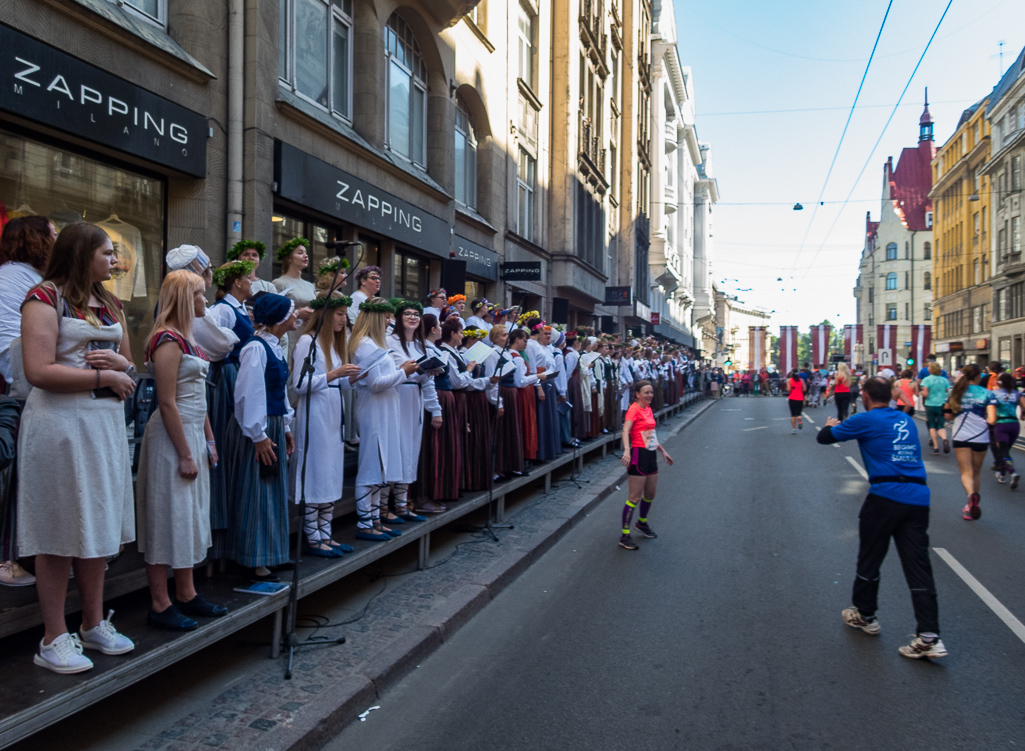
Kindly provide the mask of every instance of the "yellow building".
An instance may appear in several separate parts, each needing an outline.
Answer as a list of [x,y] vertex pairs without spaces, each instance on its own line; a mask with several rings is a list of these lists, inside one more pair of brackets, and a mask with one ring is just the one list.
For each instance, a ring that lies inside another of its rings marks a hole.
[[933,187],[929,195],[933,202],[934,269],[933,342],[939,361],[951,371],[968,362],[984,363],[990,360],[991,276],[991,260],[989,256],[990,191],[989,178],[978,174],[978,169],[988,161],[990,153],[990,126],[985,116],[988,99],[983,99],[964,111],[955,132],[938,151],[932,162]]

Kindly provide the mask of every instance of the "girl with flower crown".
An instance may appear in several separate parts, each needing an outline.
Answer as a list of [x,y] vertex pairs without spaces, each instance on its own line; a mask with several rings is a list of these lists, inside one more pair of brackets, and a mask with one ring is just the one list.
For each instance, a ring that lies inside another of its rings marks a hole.
[[[305,496],[306,504],[303,528],[306,554],[321,557],[339,557],[352,548],[332,539],[333,506],[343,495],[344,472],[343,451],[343,409],[342,392],[352,390],[359,375],[359,367],[348,362],[347,341],[347,310],[352,300],[336,290],[330,297],[324,289],[311,302],[312,316],[299,335],[292,353],[291,382],[298,399],[294,431],[296,448],[289,465],[290,490],[295,503]],[[314,348],[313,373],[303,376],[303,368],[312,347]],[[307,406],[309,410],[309,439],[307,443]],[[318,324],[321,330],[314,339]]]
[[[296,305],[297,319],[302,322],[309,320],[313,313],[309,305],[317,293],[314,284],[302,278],[302,273],[309,265],[310,242],[305,237],[295,237],[276,251],[275,257],[281,266],[282,274],[272,282],[277,293],[293,301]],[[298,337],[298,331],[287,336],[288,351],[290,352]]]

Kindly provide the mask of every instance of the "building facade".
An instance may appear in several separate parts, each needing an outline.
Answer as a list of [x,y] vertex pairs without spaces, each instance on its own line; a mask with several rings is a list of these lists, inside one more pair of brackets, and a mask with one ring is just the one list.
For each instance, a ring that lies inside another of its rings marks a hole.
[[[0,41],[5,52],[0,102],[0,221],[26,213],[44,213],[61,226],[81,218],[102,223],[117,245],[121,270],[113,283],[126,308],[131,337],[140,344],[151,323],[167,249],[183,243],[199,244],[217,264],[242,237],[264,242],[272,251],[297,235],[312,241],[310,277],[335,241],[353,243],[345,252],[353,265],[379,265],[384,271],[381,294],[422,299],[433,286],[539,311],[551,321],[612,331],[652,332],[651,226],[653,9],[649,0],[271,0],[68,0],[64,3],[0,0]],[[655,330],[690,345],[691,290],[698,261],[678,238],[690,231],[686,221],[672,226],[673,269],[682,284],[656,299],[673,325]],[[704,153],[695,155],[691,96],[673,46],[673,73],[662,64],[680,139],[675,150],[682,175],[699,187],[710,178]],[[258,273],[267,280],[281,273],[269,251]],[[625,305],[614,289],[631,291]]]
[[[771,313],[756,306],[749,305],[735,297],[716,290],[714,298],[716,311],[714,319],[716,324],[713,340],[714,344],[706,351],[706,356],[716,366],[721,367],[729,372],[746,370],[753,359],[750,344],[750,327],[769,327]],[[768,345],[761,351],[761,360],[756,369],[769,363]],[[765,339],[767,344],[770,338],[768,330]]]
[[[932,186],[932,160],[935,154],[932,120],[927,103],[919,124],[919,139],[917,147],[904,148],[895,168],[892,156],[884,163],[881,212],[879,222],[872,221],[870,211],[866,218],[865,244],[859,267],[859,276],[854,290],[857,306],[857,323],[865,325],[866,359],[877,365],[902,363],[910,354],[912,324],[930,324],[932,320],[932,237],[933,209],[929,193]],[[882,324],[897,325],[896,346],[886,355],[879,357],[875,326]]]
[[989,124],[985,116],[988,99],[984,99],[963,112],[956,130],[937,152],[932,164],[933,187],[930,193],[934,207],[933,292],[936,299],[933,308],[933,347],[939,362],[951,373],[967,362],[988,363],[990,351],[991,274],[989,225],[991,205],[988,177],[979,175],[980,168],[990,159]]
[[986,111],[992,141],[989,160],[979,168],[980,178],[988,182],[991,211],[990,242],[992,281],[991,357],[1011,368],[1025,363],[1025,260],[1023,256],[1022,224],[1025,219],[1025,201],[1022,196],[1025,185],[1025,50],[1023,50],[1001,79],[990,95]]

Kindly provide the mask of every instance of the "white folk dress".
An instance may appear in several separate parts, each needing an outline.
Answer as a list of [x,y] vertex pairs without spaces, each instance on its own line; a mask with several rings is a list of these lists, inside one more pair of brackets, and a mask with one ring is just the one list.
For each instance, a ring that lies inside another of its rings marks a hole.
[[[292,431],[295,442],[295,450],[289,461],[290,489],[293,501],[298,503],[301,497],[301,473],[304,455],[306,459],[305,497],[308,504],[331,504],[343,496],[344,471],[343,438],[343,412],[342,391],[353,389],[348,377],[341,377],[328,384],[326,377],[327,372],[340,367],[342,363],[332,348],[330,353],[331,363],[328,368],[322,347],[317,346],[312,379],[299,384],[303,366],[314,338],[307,334],[299,338],[293,351],[293,363],[291,383],[299,398]],[[309,454],[306,453],[306,412],[308,387],[310,412],[309,433]]]
[[[101,558],[117,554],[121,544],[135,540],[134,507],[131,466],[123,403],[114,397],[93,398],[91,391],[60,393],[33,388],[27,398],[20,425],[18,447],[17,532],[18,554],[23,557],[41,554],[80,558]],[[86,370],[85,356],[90,341],[121,343],[123,335],[121,323],[96,326],[85,320],[64,315],[64,302],[58,297],[55,315],[60,315],[55,364]]]
[[190,481],[180,476],[177,452],[168,434],[159,409],[155,410],[145,429],[137,478],[137,507],[138,547],[149,565],[168,565],[175,569],[191,568],[206,558],[211,542],[210,501],[210,475],[204,426],[207,410],[206,377],[211,364],[205,359],[184,349],[178,370],[175,402],[192,456],[199,470],[198,476]]
[[396,387],[406,379],[404,372],[396,366],[395,361],[388,350],[381,354],[381,349],[371,338],[364,338],[352,356],[353,363],[364,367],[363,363],[373,362],[368,376],[357,382],[356,400],[356,413],[360,428],[360,445],[356,485],[361,487],[384,485],[391,482],[403,483],[402,458],[398,437],[403,429],[399,393]]
[[[415,372],[402,380],[398,386],[399,408],[404,429],[400,430],[397,437],[401,459],[401,477],[396,482],[408,484],[416,481],[423,433],[424,411],[429,412],[432,418],[443,416],[432,376]],[[408,360],[419,360],[426,354],[415,341],[407,343],[408,355],[402,348],[401,343],[395,333],[387,336],[387,341],[397,367]]]

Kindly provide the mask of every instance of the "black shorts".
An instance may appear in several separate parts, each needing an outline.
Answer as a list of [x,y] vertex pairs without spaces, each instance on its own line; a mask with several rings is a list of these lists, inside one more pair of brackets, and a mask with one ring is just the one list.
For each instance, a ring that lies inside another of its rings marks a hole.
[[985,453],[989,448],[989,443],[979,443],[954,440],[952,443],[953,448],[970,448],[973,452],[980,453]]
[[656,475],[658,471],[656,451],[647,449],[635,447],[631,449],[631,460],[628,470],[628,475],[633,476],[643,476]]
[[788,403],[791,417],[797,417],[801,415],[804,405],[802,400],[788,399]]

